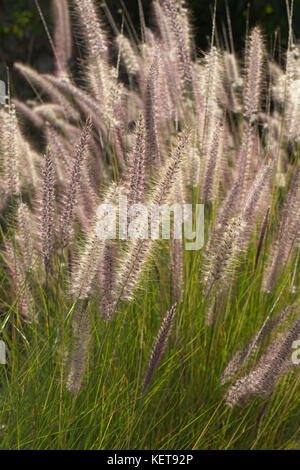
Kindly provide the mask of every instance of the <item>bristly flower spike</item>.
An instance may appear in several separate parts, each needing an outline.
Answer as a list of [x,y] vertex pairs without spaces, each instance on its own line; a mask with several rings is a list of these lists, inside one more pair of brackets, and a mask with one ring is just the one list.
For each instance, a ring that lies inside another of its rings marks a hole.
[[174,322],[175,315],[176,309],[176,304],[171,307],[171,308],[163,320],[158,334],[153,348],[143,382],[142,392],[142,396],[143,396],[152,378],[158,367],[165,352],[172,329]]

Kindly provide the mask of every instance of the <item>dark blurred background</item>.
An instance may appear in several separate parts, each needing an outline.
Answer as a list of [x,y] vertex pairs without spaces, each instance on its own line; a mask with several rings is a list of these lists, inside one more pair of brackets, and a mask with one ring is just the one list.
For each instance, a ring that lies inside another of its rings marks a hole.
[[[28,63],[41,72],[50,72],[53,68],[53,55],[41,20],[34,0],[0,0],[0,78],[6,80],[8,69],[11,79],[12,91],[23,99],[30,96],[30,89],[25,85],[23,80],[13,71],[12,64],[16,61]],[[232,27],[234,46],[237,52],[243,50],[247,23],[250,27],[258,23],[262,26],[265,33],[267,45],[271,51],[276,37],[276,54],[280,60],[280,48],[286,48],[288,32],[288,24],[286,6],[286,0],[227,0]],[[186,2],[190,9],[197,47],[199,52],[207,49],[211,32],[213,0],[187,0]],[[138,0],[106,0],[106,4],[119,28],[123,19],[127,16],[127,24],[131,22],[138,35],[140,34],[140,24]],[[217,0],[217,28],[219,41],[224,45],[224,27],[228,32],[226,9],[226,0]],[[51,33],[53,29],[53,19],[50,0],[39,0],[39,4]],[[293,27],[296,38],[300,38],[300,0],[295,0]],[[146,23],[151,26],[151,0],[141,0],[143,6]],[[97,0],[105,16],[104,0]],[[125,32],[127,26],[125,21]]]

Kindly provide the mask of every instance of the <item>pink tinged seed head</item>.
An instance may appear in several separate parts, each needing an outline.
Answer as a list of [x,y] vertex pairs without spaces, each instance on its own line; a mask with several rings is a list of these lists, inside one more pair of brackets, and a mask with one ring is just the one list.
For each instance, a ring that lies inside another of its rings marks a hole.
[[72,231],[72,227],[74,215],[74,211],[77,201],[77,195],[79,190],[84,157],[92,125],[92,120],[88,118],[81,135],[77,147],[68,187],[64,199],[64,204],[61,221],[61,238],[64,247],[68,244]]
[[70,20],[70,14],[68,4],[68,0],[53,0],[53,10],[55,21],[55,28],[54,39],[55,47],[56,63],[56,67],[57,75],[59,76],[63,75],[68,76],[68,63],[72,55],[72,34]]
[[55,176],[53,162],[49,150],[46,154],[42,174],[42,189],[41,212],[40,226],[42,243],[42,252],[46,273],[50,270],[52,259],[54,252],[54,241],[55,225],[54,221],[55,215]]
[[163,320],[152,351],[146,372],[144,378],[142,390],[142,394],[143,396],[147,388],[150,383],[153,376],[159,366],[163,356],[166,350],[169,338],[171,334],[175,316],[176,310],[176,304],[171,307],[171,308]]

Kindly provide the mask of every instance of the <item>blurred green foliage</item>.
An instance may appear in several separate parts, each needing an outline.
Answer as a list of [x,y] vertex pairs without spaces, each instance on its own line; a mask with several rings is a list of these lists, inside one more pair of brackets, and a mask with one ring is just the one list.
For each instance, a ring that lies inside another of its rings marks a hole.
[[[30,33],[36,32],[41,30],[40,25],[40,19],[38,15],[33,1],[23,0],[15,0],[11,1],[4,0],[0,0],[1,11],[0,16],[0,37],[5,40],[5,36],[12,35],[21,40]],[[41,3],[49,3],[47,0]]]
[[[6,81],[9,74],[11,78],[10,81],[13,93],[15,88],[19,97],[24,98],[31,96],[31,91],[17,73],[13,70],[13,63],[18,61],[29,63],[40,70],[49,71],[53,60],[52,52],[42,23],[34,2],[34,0],[0,0],[0,79]],[[40,0],[39,2],[45,14],[46,19],[51,26],[52,21],[50,10],[50,0]]]
[[4,34],[8,34],[12,33],[16,35],[21,40],[24,36],[24,29],[27,28],[31,31],[32,31],[32,24],[31,22],[33,15],[32,11],[24,10],[17,10],[13,12],[13,19],[12,23],[4,25],[3,28],[3,32]]

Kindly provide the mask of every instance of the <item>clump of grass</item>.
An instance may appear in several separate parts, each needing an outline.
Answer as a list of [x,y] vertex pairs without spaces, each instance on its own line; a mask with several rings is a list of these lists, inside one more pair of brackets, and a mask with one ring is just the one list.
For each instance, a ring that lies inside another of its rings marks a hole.
[[[0,181],[1,205],[0,333],[7,346],[7,363],[1,370],[0,430],[2,448],[82,448],[86,449],[127,448],[217,448],[299,448],[297,411],[300,389],[291,358],[293,342],[299,338],[299,279],[300,187],[299,152],[300,104],[299,96],[300,50],[290,39],[285,62],[277,65],[267,53],[262,30],[257,26],[249,33],[243,61],[213,41],[209,51],[195,58],[189,17],[183,1],[153,1],[153,30],[143,27],[144,42],[135,43],[127,30],[116,31],[116,41],[109,37],[102,12],[93,0],[75,0],[72,16],[67,2],[53,0],[56,22],[53,45],[56,73],[44,75],[24,64],[14,64],[19,72],[44,96],[26,103],[7,98],[7,104],[0,109]],[[126,232],[132,220],[131,205],[143,203],[151,212],[156,205],[179,203],[205,204],[205,246],[200,250],[183,252],[184,242],[171,233],[170,240],[155,240],[142,236],[148,229],[148,217],[141,217],[135,239],[106,240],[98,236],[109,216],[98,212],[99,204],[115,207],[124,195],[129,201],[127,224],[119,216],[118,223]],[[82,68],[83,85],[78,84],[69,67],[79,38],[85,59]],[[38,131],[38,142],[20,126],[20,115]]]

